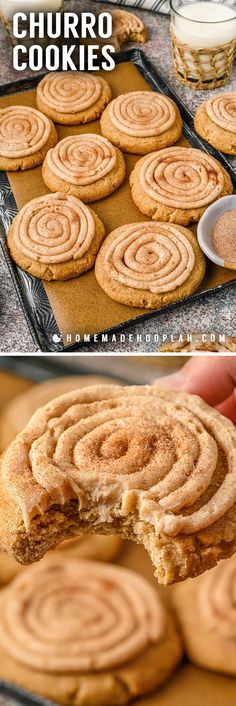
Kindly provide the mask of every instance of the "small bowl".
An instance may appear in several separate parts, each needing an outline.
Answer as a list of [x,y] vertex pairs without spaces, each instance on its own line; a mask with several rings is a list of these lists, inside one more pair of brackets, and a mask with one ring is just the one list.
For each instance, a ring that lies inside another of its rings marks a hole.
[[215,223],[222,214],[228,211],[236,208],[236,194],[233,195],[222,197],[207,208],[200,220],[197,227],[197,235],[199,244],[202,250],[211,261],[218,265],[232,270],[236,270],[236,262],[232,263],[225,261],[219,256],[218,256],[213,247],[211,241],[212,230]]

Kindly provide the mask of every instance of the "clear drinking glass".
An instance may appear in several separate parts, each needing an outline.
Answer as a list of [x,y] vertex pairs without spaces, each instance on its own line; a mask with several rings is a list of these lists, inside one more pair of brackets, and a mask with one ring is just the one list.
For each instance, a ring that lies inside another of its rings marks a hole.
[[171,10],[171,35],[174,69],[175,74],[180,81],[195,88],[210,88],[218,86],[226,82],[230,74],[236,46],[236,1],[232,5],[232,0],[224,2],[214,2],[206,0],[170,0]]

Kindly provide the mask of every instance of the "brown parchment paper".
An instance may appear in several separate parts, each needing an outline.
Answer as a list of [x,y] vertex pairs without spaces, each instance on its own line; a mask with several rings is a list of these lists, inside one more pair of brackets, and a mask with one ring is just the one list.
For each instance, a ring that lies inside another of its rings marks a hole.
[[[65,344],[67,334],[72,334],[72,339],[68,345],[73,344],[75,335],[94,334],[126,322],[146,313],[150,310],[131,307],[115,302],[108,297],[98,284],[94,275],[94,270],[90,271],[77,278],[64,282],[53,282],[44,284],[46,292],[59,328]],[[105,226],[107,236],[114,228],[127,223],[148,220],[138,209],[132,201],[129,185],[129,176],[136,162],[141,157],[125,154],[126,168],[126,178],[120,188],[107,198],[90,204],[101,218]],[[49,192],[42,179],[41,166],[21,173],[8,172],[8,177],[19,209],[33,198]],[[112,72],[96,72],[107,80],[111,87],[113,97],[135,90],[152,90],[137,69],[131,62],[118,64]],[[198,291],[209,289],[231,280],[235,279],[235,271],[219,267],[208,261],[206,275]],[[25,105],[36,107],[35,96],[35,90],[0,98],[0,108],[16,104]],[[99,120],[83,126],[64,126],[56,125],[59,140],[71,134],[91,132],[100,133]],[[184,137],[177,144],[188,145]],[[192,227],[195,232],[197,227]]]
[[[144,698],[135,700],[136,706],[189,706],[234,706],[236,702],[236,679],[197,668],[184,659],[168,683],[163,686],[158,692]],[[117,562],[121,565],[143,574],[149,580],[156,585],[156,580],[153,573],[153,567],[146,551],[141,546],[126,542]],[[1,394],[1,409],[3,400],[5,404],[16,395],[25,391],[32,385],[29,381],[1,370],[0,374]],[[168,588],[161,588],[163,599],[169,603],[171,596],[172,587]]]

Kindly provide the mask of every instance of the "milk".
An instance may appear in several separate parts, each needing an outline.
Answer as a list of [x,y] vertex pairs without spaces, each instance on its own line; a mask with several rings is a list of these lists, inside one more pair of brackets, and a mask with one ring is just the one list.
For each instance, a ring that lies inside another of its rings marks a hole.
[[31,11],[34,12],[55,12],[60,10],[62,4],[62,0],[0,0],[0,11],[3,17],[7,20],[12,19],[13,14],[17,12],[21,11],[26,13]]
[[175,36],[181,42],[192,48],[209,48],[221,46],[236,38],[236,11],[232,8],[224,4],[206,1],[207,2],[197,2],[180,5],[172,16],[172,25]]

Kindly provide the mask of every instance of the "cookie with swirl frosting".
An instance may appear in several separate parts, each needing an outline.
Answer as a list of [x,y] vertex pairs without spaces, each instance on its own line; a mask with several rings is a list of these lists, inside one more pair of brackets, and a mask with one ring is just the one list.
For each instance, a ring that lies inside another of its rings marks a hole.
[[236,549],[236,432],[233,423],[196,396],[149,386],[130,386],[98,385],[68,393],[47,404],[36,412],[26,427],[16,438],[2,456],[0,468],[0,549],[10,554],[22,563],[30,563],[39,559],[58,543],[72,536],[86,532],[119,534],[144,545],[151,557],[160,583],[168,584],[197,575],[216,564],[221,558],[230,556]]
[[203,151],[193,148],[173,146],[150,154],[138,160],[130,176],[130,182],[133,200],[139,209],[154,220],[174,223],[185,226],[200,219],[207,207],[221,197],[232,193],[233,189],[231,178],[222,165],[215,159]]
[[130,12],[126,10],[117,8],[118,9],[111,9],[110,13],[112,16],[112,31],[111,44],[114,40],[118,45],[116,50],[120,50],[123,44],[129,41],[144,43],[147,41],[147,36],[148,34],[147,29],[142,19],[137,14]]
[[36,109],[22,105],[14,105],[0,110],[0,170],[12,171],[25,170],[36,166],[42,164],[48,150],[56,145],[57,141],[57,135],[55,127],[52,121],[45,115]]
[[43,164],[42,171],[43,179],[46,185],[52,192],[61,191],[78,197],[87,203],[101,199],[111,194],[123,182],[125,175],[125,163],[122,153],[101,135],[93,133],[87,133],[67,137],[61,140],[54,149],[49,150]]
[[43,406],[55,398],[78,388],[99,384],[107,384],[111,382],[116,385],[116,379],[103,375],[85,375],[69,375],[52,378],[36,384],[16,397],[10,400],[6,406],[1,410],[0,419],[0,453],[4,450],[24,428],[32,416],[38,408]]
[[236,554],[230,559],[220,562],[218,566],[192,581],[187,581],[180,585],[174,587],[172,595],[184,639],[186,651],[190,660],[194,663],[204,668],[236,677]]
[[190,295],[198,288],[204,276],[206,264],[204,256],[197,242],[194,234],[188,229],[167,223],[153,222],[147,222],[129,224],[116,229],[104,241],[97,256],[95,266],[95,274],[98,282],[107,294],[114,300],[130,306],[149,308],[154,308],[166,305]]
[[230,92],[226,93],[221,93],[214,95],[199,106],[195,114],[194,123],[195,128],[198,134],[206,140],[210,144],[217,149],[227,154],[236,154],[236,92]]
[[102,222],[96,213],[74,196],[60,193],[42,195],[30,201],[22,208],[14,219],[8,231],[7,240],[8,247],[11,257],[17,264],[22,269],[37,277],[47,281],[71,279],[78,276],[92,267],[98,250],[105,235],[105,230]]
[[144,154],[167,147],[177,141],[180,137],[182,133],[182,121],[180,113],[173,100],[164,95],[150,91],[133,91],[119,96],[111,101],[104,111],[101,117],[101,128],[102,134],[123,151],[138,154]]
[[163,684],[170,676],[182,658],[182,645],[173,618],[164,606],[157,589],[139,574],[125,568],[90,561],[47,558],[43,564],[29,568],[0,593],[0,676],[50,700],[68,706],[117,706],[128,703],[138,696],[150,692]]
[[52,72],[45,76],[39,83],[37,87],[36,99],[38,109],[58,124],[73,125],[84,124],[95,120],[100,117],[102,112],[110,100],[112,95],[109,85],[105,79],[93,75],[90,73],[69,71],[67,72]]

